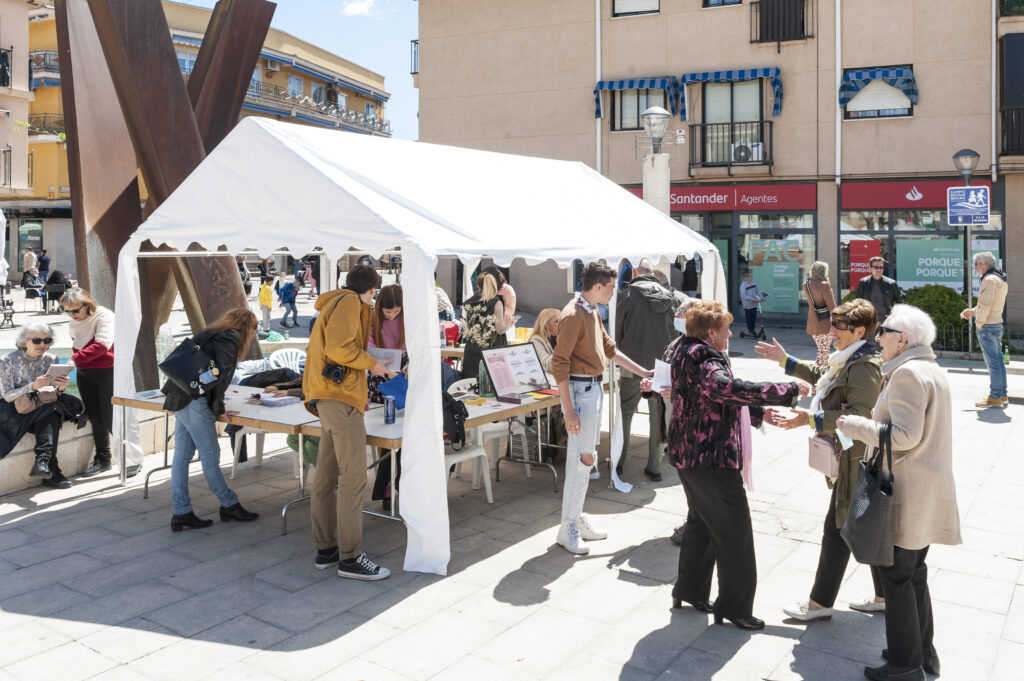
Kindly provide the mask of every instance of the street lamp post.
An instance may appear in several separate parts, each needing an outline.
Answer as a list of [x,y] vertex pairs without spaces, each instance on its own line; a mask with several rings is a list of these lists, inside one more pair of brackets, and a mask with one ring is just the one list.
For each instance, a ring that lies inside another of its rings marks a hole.
[[647,109],[640,115],[650,144],[650,152],[643,157],[643,199],[665,214],[670,215],[670,183],[669,154],[663,152],[666,132],[671,115],[665,108],[655,106]]
[[[979,154],[973,150],[964,148],[960,150],[953,155],[954,164],[963,179],[965,186],[970,186],[970,180],[976,168],[980,158]],[[967,266],[965,266],[965,290],[967,294],[968,307],[973,307],[973,261],[972,230],[970,222],[965,225],[965,237],[967,257]],[[974,318],[969,319],[969,345],[968,350],[969,354],[973,352]]]

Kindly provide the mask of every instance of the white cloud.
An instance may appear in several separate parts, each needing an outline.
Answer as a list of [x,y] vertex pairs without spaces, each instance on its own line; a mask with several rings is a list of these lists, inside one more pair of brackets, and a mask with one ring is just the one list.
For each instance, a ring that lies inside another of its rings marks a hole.
[[369,16],[375,12],[376,0],[349,0],[342,8],[341,13],[347,16]]

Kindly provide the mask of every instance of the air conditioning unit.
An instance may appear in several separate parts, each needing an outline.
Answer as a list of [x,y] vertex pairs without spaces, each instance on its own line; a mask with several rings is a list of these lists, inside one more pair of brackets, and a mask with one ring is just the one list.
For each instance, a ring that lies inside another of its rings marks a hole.
[[280,72],[280,63],[271,59],[264,58],[264,67],[265,71],[270,72]]
[[763,142],[753,142],[751,143],[732,143],[732,153],[731,157],[733,163],[756,163],[764,161]]

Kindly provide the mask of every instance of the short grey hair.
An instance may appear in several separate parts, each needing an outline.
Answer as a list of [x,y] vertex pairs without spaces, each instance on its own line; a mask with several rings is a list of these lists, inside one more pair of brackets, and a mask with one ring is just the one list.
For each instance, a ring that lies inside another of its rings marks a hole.
[[815,261],[810,268],[810,274],[811,278],[827,281],[828,279],[828,275],[829,267],[827,263],[822,261]]
[[919,308],[905,304],[896,304],[882,325],[905,334],[909,346],[931,346],[936,337],[936,327],[930,316]]
[[35,333],[40,332],[44,334],[44,337],[55,337],[55,330],[49,325],[39,322],[35,322],[25,325],[19,332],[16,341],[16,347],[24,350],[29,339]]
[[644,257],[638,263],[634,268],[634,271],[640,274],[651,274],[654,272],[654,268],[651,262],[648,258]]
[[996,265],[996,259],[993,253],[989,251],[984,251],[975,254],[973,259],[975,263],[981,262],[986,264],[989,269],[993,269]]

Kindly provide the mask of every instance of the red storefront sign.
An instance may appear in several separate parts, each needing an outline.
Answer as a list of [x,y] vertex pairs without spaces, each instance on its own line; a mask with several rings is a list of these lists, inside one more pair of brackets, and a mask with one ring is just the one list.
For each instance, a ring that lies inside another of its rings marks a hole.
[[869,264],[870,258],[881,256],[881,242],[875,239],[858,239],[849,241],[850,281],[849,288],[855,290],[860,280],[865,277],[870,276],[870,269]]
[[[866,209],[870,210],[885,209],[946,209],[946,191],[948,187],[962,186],[962,180],[941,180],[937,181],[858,182],[847,182],[842,185],[841,194],[841,209],[846,210]],[[972,185],[992,188],[989,180],[972,180]]]
[[[816,211],[817,186],[813,184],[767,184],[765,185],[705,185],[693,187],[674,186],[670,188],[670,211],[675,212],[737,211],[780,210],[803,211]],[[642,187],[628,187],[627,190],[642,198]]]

